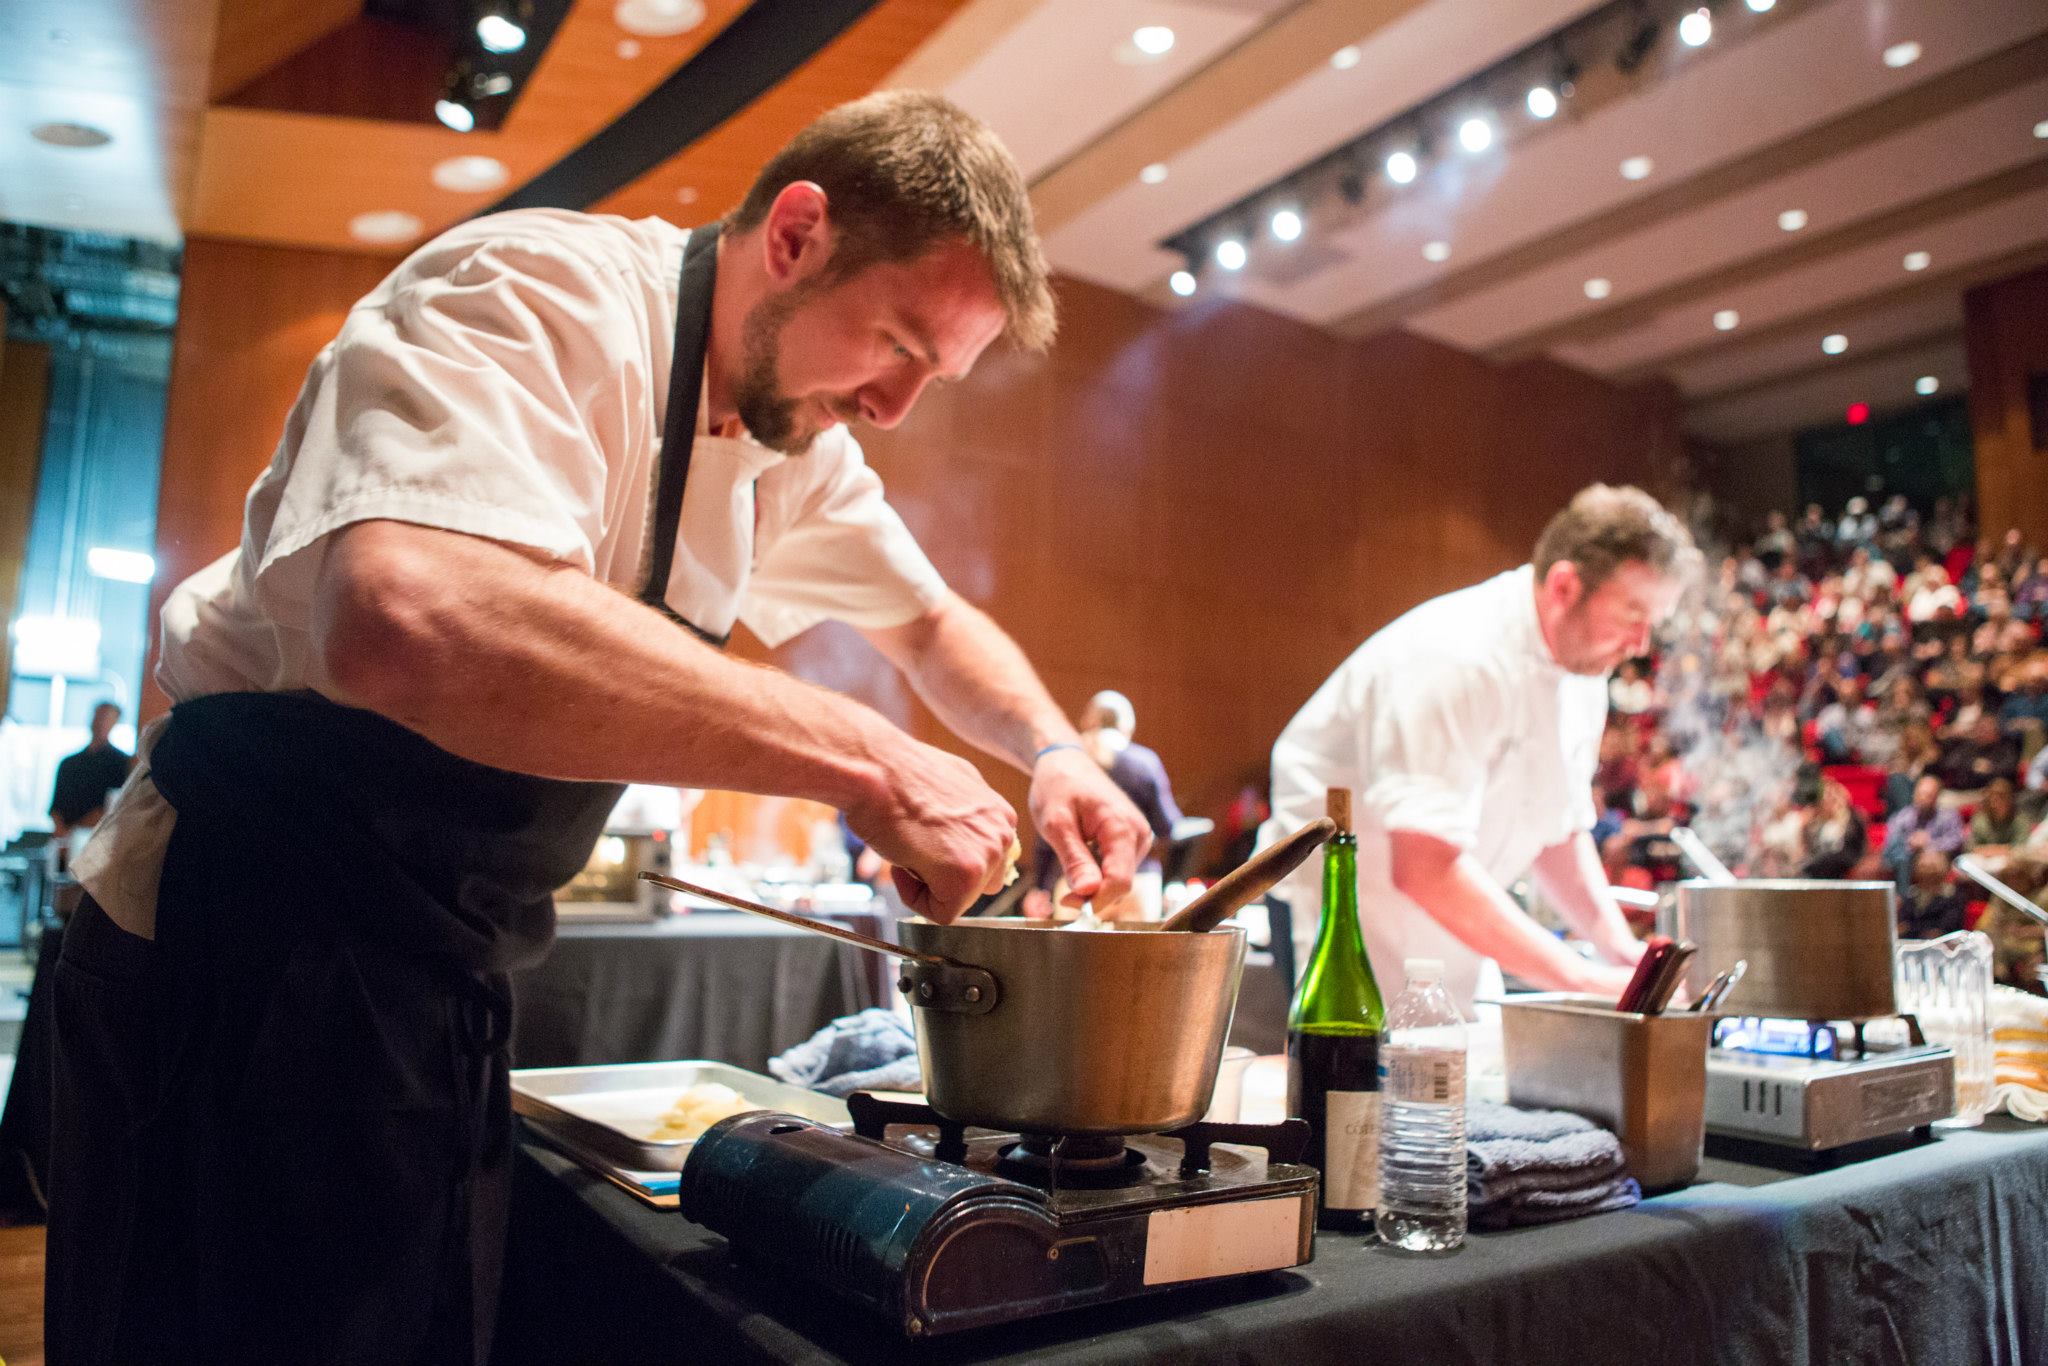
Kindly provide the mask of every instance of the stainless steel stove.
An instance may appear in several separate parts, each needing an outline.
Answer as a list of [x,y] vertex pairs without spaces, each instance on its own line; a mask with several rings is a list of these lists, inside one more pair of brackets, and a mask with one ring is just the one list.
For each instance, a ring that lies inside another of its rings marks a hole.
[[1906,1133],[1947,1117],[1954,1107],[1954,1059],[1949,1047],[1927,1044],[1912,1016],[1904,1016],[1906,1040],[1889,1046],[1871,1041],[1867,1025],[1732,1016],[1717,1023],[1706,1068],[1706,1128],[1711,1134],[1816,1152]]
[[802,1275],[897,1324],[907,1337],[920,1338],[1307,1263],[1312,1258],[1317,1173],[1302,1164],[1308,1128],[1300,1119],[1273,1125],[1196,1124],[1169,1134],[1131,1138],[1005,1135],[961,1128],[921,1105],[856,1094],[847,1101],[857,1129],[851,1134],[786,1114],[756,1111],[720,1122],[699,1139],[681,1175],[680,1210],[725,1237],[739,1255]]

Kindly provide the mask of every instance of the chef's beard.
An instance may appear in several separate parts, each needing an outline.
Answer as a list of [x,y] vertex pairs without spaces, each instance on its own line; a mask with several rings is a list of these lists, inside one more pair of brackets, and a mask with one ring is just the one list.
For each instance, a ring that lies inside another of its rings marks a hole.
[[743,330],[742,372],[735,386],[735,408],[749,435],[766,447],[790,455],[804,454],[820,430],[798,424],[802,402],[785,394],[779,383],[780,337],[797,310],[816,290],[815,282],[808,281],[763,299],[748,313]]

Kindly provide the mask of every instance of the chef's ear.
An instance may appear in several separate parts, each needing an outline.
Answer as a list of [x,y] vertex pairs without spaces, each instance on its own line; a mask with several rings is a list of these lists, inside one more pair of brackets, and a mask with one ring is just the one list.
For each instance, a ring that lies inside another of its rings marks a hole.
[[1549,567],[1544,576],[1543,593],[1555,608],[1566,612],[1576,605],[1583,595],[1584,581],[1577,565],[1569,559],[1559,559]]
[[831,229],[826,191],[813,181],[794,181],[784,187],[774,199],[763,223],[763,264],[771,280],[779,287],[798,283],[822,269],[831,251]]

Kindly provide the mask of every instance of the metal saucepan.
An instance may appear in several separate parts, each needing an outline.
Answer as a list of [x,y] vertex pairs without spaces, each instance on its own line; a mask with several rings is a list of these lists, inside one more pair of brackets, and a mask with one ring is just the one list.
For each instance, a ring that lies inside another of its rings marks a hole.
[[645,880],[905,960],[899,984],[915,1007],[919,1052],[928,1102],[947,1119],[999,1130],[1047,1134],[1135,1134],[1173,1129],[1198,1119],[1208,1108],[1236,999],[1246,936],[1235,926],[1197,934],[1114,922],[1092,931],[1064,930],[1051,921],[988,917],[948,926],[913,918],[901,923],[902,946],[657,874],[643,873]]

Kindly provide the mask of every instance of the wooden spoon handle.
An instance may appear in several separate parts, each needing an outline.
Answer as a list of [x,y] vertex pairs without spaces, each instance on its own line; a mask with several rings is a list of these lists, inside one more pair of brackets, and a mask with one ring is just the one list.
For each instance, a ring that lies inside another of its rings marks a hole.
[[1260,897],[1299,866],[1313,851],[1338,831],[1335,823],[1325,816],[1309,824],[1254,855],[1164,922],[1161,928],[1170,931],[1207,932],[1244,906]]

